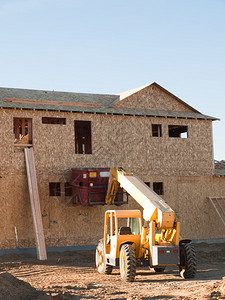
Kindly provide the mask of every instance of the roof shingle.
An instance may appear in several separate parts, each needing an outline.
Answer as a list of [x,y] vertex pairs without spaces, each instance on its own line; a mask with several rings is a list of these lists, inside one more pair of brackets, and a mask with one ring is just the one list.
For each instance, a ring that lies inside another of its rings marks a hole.
[[7,108],[12,108],[44,110],[70,111],[75,112],[98,113],[103,113],[125,115],[150,116],[160,117],[183,118],[199,119],[218,120],[218,119],[210,116],[204,115],[197,111],[190,112],[180,111],[170,111],[149,109],[117,107],[112,107],[112,105],[120,100],[120,95],[94,94],[65,92],[48,91],[24,89],[4,88],[0,88],[0,107]]

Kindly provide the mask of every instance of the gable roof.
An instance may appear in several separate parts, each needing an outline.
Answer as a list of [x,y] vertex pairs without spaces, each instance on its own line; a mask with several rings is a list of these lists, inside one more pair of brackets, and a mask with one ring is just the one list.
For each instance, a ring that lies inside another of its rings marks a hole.
[[[41,110],[64,111],[107,114],[126,115],[146,116],[180,118],[200,119],[217,120],[219,119],[202,114],[193,108],[192,111],[174,111],[155,109],[121,107],[112,106],[116,103],[124,99],[123,96],[130,94],[131,95],[149,86],[149,85],[120,94],[125,94],[122,96],[118,95],[98,94],[63,92],[36,90],[24,89],[6,88],[0,88],[0,107],[5,108],[13,108],[24,109]],[[168,93],[183,104],[189,107],[190,106],[160,86],[156,82],[150,85],[156,85],[161,88],[164,92]]]
[[119,102],[124,100],[130,96],[135,94],[144,89],[148,87],[155,86],[165,93],[173,98],[180,103],[185,106],[192,111],[196,113],[200,113],[200,112],[173,94],[155,82],[152,83],[144,86],[139,87],[135,89],[129,90],[125,92],[123,92],[119,94],[120,98],[120,100],[112,104],[116,104],[119,103]]

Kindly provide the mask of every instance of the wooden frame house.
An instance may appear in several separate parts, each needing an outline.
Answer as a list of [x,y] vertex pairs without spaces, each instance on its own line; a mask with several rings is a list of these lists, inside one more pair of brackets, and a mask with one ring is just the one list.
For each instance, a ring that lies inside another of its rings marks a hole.
[[[127,170],[132,171],[164,198],[176,212],[181,224],[181,238],[203,239],[216,238],[225,238],[223,223],[212,203],[214,198],[221,199],[225,196],[225,178],[214,174],[212,123],[216,118],[204,115],[156,83],[117,95],[105,95],[31,90],[8,88],[0,88],[0,201],[1,205],[0,216],[0,249],[31,248],[35,246],[34,230],[30,205],[24,154],[24,148],[33,147],[44,235],[47,247],[87,246],[96,244],[103,233],[103,223],[104,213],[109,207],[103,205],[85,206],[71,203],[71,168],[108,168],[112,166],[121,166]],[[121,209],[139,208],[133,199],[129,199],[128,204],[122,205]]]

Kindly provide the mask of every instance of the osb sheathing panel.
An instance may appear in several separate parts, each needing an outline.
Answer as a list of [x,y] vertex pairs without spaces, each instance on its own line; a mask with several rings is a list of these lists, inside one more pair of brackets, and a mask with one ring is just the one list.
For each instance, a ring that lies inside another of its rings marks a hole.
[[17,227],[20,240],[20,246],[24,247],[28,246],[27,242],[27,238],[34,238],[33,225],[31,215],[31,210],[29,201],[27,185],[26,181],[26,177],[22,175],[14,175],[3,175],[1,179],[1,218],[1,227],[2,229],[0,233],[0,248],[11,248],[16,246],[15,238],[15,234],[14,227]]
[[182,221],[182,232],[185,237],[190,236],[193,238],[203,239],[204,238],[225,238],[224,226],[220,218],[217,214],[214,208],[210,202],[207,197],[225,197],[225,177],[217,177],[184,178],[178,179],[179,217]]
[[[108,115],[39,111],[17,110],[0,110],[1,146],[0,150],[1,158],[0,162],[1,214],[0,248],[15,248],[15,241],[14,226],[17,227],[20,247],[35,247],[33,228],[26,176],[23,150],[14,148],[13,141],[13,117],[27,117],[32,118],[33,126],[33,143],[44,229],[47,246],[60,246],[94,244],[103,236],[103,220],[105,210],[118,208],[113,206],[102,206],[90,207],[72,206],[70,197],[63,195],[59,197],[49,197],[49,182],[61,182],[62,192],[64,182],[68,182],[71,176],[71,168],[80,168],[121,166],[128,170],[132,171],[144,181],[149,182],[157,181],[164,182],[165,193],[164,197],[182,220],[182,233],[184,237],[196,238],[221,237],[221,233],[217,228],[209,226],[210,216],[215,213],[206,200],[206,196],[214,196],[214,182],[209,184],[207,190],[202,182],[202,190],[199,190],[199,185],[194,182],[188,183],[181,183],[177,181],[177,176],[188,178],[192,176],[211,176],[213,172],[213,158],[211,122],[207,121]],[[75,154],[74,120],[88,120],[92,122],[92,155]],[[188,139],[168,138],[168,124],[188,125]],[[66,125],[54,125],[42,124],[42,117],[66,117]],[[162,137],[151,137],[151,124],[162,124]],[[119,209],[126,209],[139,208],[134,200],[130,200],[128,205],[123,205]],[[225,191],[221,188],[215,190],[220,196],[224,196]],[[206,206],[208,214],[202,212],[202,205]]]
[[118,102],[113,106],[118,107],[123,107],[152,109],[175,111],[190,111],[194,112],[189,107],[180,102],[174,97],[172,95],[168,94],[158,87],[154,85],[150,85],[152,86],[148,86],[134,94]]

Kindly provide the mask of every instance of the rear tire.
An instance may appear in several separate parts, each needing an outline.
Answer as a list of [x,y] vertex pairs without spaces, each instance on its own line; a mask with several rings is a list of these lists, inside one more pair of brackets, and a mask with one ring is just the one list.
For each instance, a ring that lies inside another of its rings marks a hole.
[[128,244],[123,244],[125,245],[122,245],[120,253],[120,272],[122,280],[127,281],[125,282],[130,282],[134,281],[136,273],[136,258],[134,249],[132,245]]
[[180,245],[180,266],[179,264],[180,273],[181,277],[186,278],[184,279],[194,278],[197,270],[197,266],[196,253],[193,245],[189,243],[185,243]]
[[97,271],[101,274],[111,274],[113,268],[114,267],[106,264],[106,260],[104,248],[104,244],[103,240],[100,240],[98,244],[96,249],[96,253],[95,258]]

